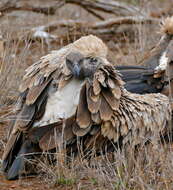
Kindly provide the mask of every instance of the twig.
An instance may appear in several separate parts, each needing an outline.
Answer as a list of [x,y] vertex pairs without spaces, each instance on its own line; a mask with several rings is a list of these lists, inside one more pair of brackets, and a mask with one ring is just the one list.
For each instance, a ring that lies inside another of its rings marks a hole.
[[36,6],[28,4],[23,5],[18,2],[13,1],[11,2],[10,1],[6,2],[7,3],[1,5],[0,8],[1,16],[2,16],[7,12],[9,12],[15,10],[20,10],[31,11],[40,13],[48,15],[52,15],[55,14],[56,10],[65,4],[64,3],[63,1],[59,1],[59,2],[50,6],[40,7],[41,6]]
[[120,15],[124,16],[129,15],[141,15],[146,16],[146,13],[144,12],[138,7],[125,3],[111,0],[107,1],[107,0],[74,0],[66,0],[67,3],[71,3],[79,5],[79,6],[92,8],[94,9],[103,11],[108,13],[112,13],[116,15]]

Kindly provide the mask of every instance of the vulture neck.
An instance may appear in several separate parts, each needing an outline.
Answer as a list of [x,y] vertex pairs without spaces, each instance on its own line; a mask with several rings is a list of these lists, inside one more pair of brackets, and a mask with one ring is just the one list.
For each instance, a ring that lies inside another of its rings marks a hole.
[[55,92],[54,93],[50,93],[48,98],[45,110],[45,112],[41,120],[34,123],[34,127],[37,126],[41,126],[56,122],[62,119],[66,119],[75,114],[79,100],[80,91],[85,81],[86,80],[81,80],[74,78],[72,78],[63,88],[59,89]]
[[162,37],[159,42],[155,47],[155,48],[151,50],[151,51],[147,57],[149,57],[144,61],[144,65],[149,66],[147,67],[155,69],[160,63],[160,60],[166,49],[171,39],[169,35],[165,35],[167,36],[162,36]]
[[162,71],[166,70],[167,65],[168,61],[168,57],[166,56],[167,52],[168,51],[164,51],[161,56],[159,60],[159,64],[156,68],[156,71],[158,69]]

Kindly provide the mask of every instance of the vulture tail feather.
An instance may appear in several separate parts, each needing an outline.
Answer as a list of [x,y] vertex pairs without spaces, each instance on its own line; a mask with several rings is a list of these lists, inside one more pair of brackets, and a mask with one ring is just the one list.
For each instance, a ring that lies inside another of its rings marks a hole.
[[36,150],[32,142],[28,140],[26,141],[22,144],[21,148],[12,164],[6,175],[6,178],[9,180],[14,180],[18,178],[23,171],[24,169],[25,164],[27,160],[27,159],[31,159],[32,158],[32,154],[28,155],[30,153],[38,152],[38,150]]

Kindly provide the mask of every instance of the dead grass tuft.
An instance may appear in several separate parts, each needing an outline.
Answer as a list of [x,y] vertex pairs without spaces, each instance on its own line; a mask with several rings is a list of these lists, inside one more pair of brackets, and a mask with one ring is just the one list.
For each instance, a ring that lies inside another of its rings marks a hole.
[[[166,145],[158,144],[159,148],[151,144],[146,146],[139,148],[139,150],[135,152],[132,148],[129,148],[128,151],[122,150],[123,151],[118,151],[97,157],[93,157],[90,161],[85,159],[80,159],[80,155],[77,159],[71,159],[74,157],[70,157],[71,161],[67,163],[63,158],[63,162],[57,162],[57,164],[53,166],[47,159],[39,162],[39,172],[42,171],[41,179],[44,175],[45,182],[50,184],[50,186],[65,189],[63,188],[76,189],[83,189],[87,190],[91,189],[95,189],[132,190],[149,190],[154,189],[163,190],[168,190],[172,189],[173,183],[173,175],[172,171],[173,167],[172,156],[172,144],[164,144]],[[60,153],[55,153],[54,156],[57,157],[64,158],[64,155],[60,155]]]

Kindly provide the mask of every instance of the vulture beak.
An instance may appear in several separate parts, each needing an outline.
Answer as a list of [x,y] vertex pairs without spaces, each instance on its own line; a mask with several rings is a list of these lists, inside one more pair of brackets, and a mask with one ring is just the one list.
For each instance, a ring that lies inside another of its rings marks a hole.
[[82,64],[84,57],[83,55],[77,52],[73,52],[69,53],[66,57],[66,64],[68,68],[72,73],[75,77],[80,78],[81,72]]
[[73,74],[78,77],[80,76],[80,70],[81,70],[78,64],[75,64],[73,68]]

